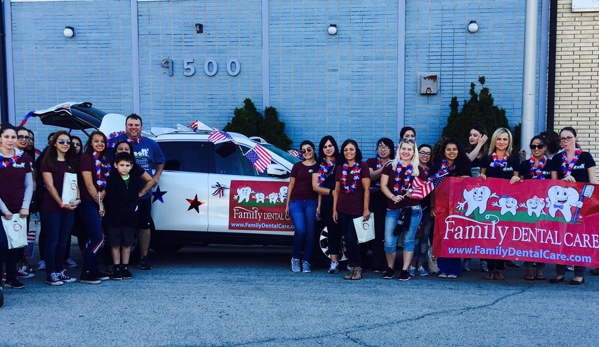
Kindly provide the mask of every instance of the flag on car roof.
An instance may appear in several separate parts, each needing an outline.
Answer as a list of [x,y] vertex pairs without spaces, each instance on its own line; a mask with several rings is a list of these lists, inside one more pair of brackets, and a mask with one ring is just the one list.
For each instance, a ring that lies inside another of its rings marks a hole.
[[253,148],[246,153],[245,156],[260,173],[264,172],[269,164],[271,163],[271,156],[269,152],[264,149],[261,145],[257,144]]
[[216,128],[212,128],[215,130],[209,135],[208,139],[215,144],[217,144],[221,142],[231,141],[237,145],[238,143],[233,139],[231,135],[224,131],[221,131]]
[[416,177],[413,182],[412,185],[413,190],[412,193],[411,198],[421,200],[425,198],[434,189],[434,185],[432,181],[426,180],[427,181],[423,181],[418,177]]

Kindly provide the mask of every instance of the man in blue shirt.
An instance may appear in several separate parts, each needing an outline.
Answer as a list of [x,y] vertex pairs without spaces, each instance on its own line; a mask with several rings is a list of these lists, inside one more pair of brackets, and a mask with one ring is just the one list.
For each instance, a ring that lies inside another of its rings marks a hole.
[[[158,184],[163,170],[166,159],[158,144],[150,138],[142,137],[142,118],[136,114],[131,114],[126,119],[126,128],[125,133],[114,138],[109,141],[112,146],[121,141],[127,141],[133,144],[134,156],[137,164],[147,172],[155,180],[154,187]],[[139,225],[138,242],[141,258],[138,267],[143,270],[149,270],[152,268],[148,258],[148,253],[150,242],[151,202],[151,191],[139,198],[137,214]]]

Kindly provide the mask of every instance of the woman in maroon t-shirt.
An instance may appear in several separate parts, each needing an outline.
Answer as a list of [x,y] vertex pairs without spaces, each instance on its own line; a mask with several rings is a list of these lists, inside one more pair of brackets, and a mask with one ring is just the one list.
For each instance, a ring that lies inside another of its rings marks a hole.
[[67,242],[74,220],[74,211],[80,202],[79,197],[72,201],[62,201],[63,184],[65,173],[75,173],[77,166],[75,152],[71,145],[71,137],[66,131],[58,131],[52,137],[41,164],[41,171],[46,191],[40,208],[45,237],[44,250],[44,256],[46,264],[47,276],[45,282],[50,285],[61,285],[65,282],[72,282],[76,280],[66,275],[62,269]]
[[[0,132],[0,211],[3,217],[7,220],[11,220],[14,214],[19,214],[21,218],[26,218],[29,214],[29,206],[33,192],[33,181],[31,164],[32,160],[30,156],[15,147],[17,140],[17,132],[15,128],[10,125],[3,125]],[[4,262],[6,262],[6,286],[19,289],[25,286],[17,279],[16,275],[17,261],[19,249],[8,249],[8,240],[2,223],[0,223],[0,270]],[[3,304],[2,284],[0,284],[0,308]]]
[[[299,272],[303,270],[304,274],[311,272],[310,260],[313,252],[315,232],[314,232],[318,195],[312,188],[312,179],[313,173],[317,171],[315,156],[314,145],[311,141],[305,140],[300,144],[300,150],[304,160],[295,164],[292,168],[288,189],[288,197],[285,212],[286,216],[291,216],[295,229],[293,241],[293,250],[291,262],[291,268],[293,272]],[[301,268],[300,266],[300,254],[302,250],[302,245],[304,246],[303,250],[304,256]]]
[[400,217],[403,222],[403,267],[398,278],[401,281],[408,281],[411,277],[408,271],[415,249],[415,234],[422,217],[422,209],[419,200],[411,199],[412,185],[415,177],[419,177],[423,181],[427,179],[426,175],[423,170],[419,170],[419,158],[416,145],[412,140],[404,138],[399,140],[397,154],[391,165],[385,167],[381,175],[381,190],[387,199],[387,212],[385,222],[385,250],[387,261],[387,269],[383,278],[390,279],[395,275],[394,267],[396,256],[396,248],[399,235],[395,231]]
[[341,224],[341,228],[344,233],[350,272],[344,279],[351,280],[360,280],[362,277],[362,272],[359,247],[357,236],[353,220],[356,218],[362,217],[365,222],[370,218],[369,204],[370,196],[370,172],[367,164],[362,161],[363,157],[356,141],[349,139],[342,144],[341,149],[344,159],[342,165],[337,169],[336,178],[336,184],[334,192],[333,211],[333,220]]

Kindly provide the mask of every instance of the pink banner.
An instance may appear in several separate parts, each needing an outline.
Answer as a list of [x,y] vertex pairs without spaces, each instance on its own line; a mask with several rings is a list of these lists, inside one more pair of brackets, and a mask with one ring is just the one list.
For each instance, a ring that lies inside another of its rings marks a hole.
[[234,230],[286,231],[293,232],[294,228],[291,219],[285,215],[288,182],[262,181],[231,181],[231,189],[229,209],[229,229]]
[[599,199],[595,191],[596,185],[585,183],[568,183],[556,180],[527,180],[510,186],[509,180],[471,178],[465,179],[452,177],[444,180],[435,190],[435,229],[433,253],[436,257],[499,259],[590,266],[599,266]]

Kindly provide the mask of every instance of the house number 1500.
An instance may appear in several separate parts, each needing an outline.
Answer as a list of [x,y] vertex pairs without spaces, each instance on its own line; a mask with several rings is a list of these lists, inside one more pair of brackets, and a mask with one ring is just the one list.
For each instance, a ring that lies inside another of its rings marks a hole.
[[[203,69],[205,74],[211,77],[216,75],[218,71],[218,63],[213,59],[207,59],[204,63]],[[241,68],[240,63],[237,59],[230,59],[227,63],[227,73],[231,76],[237,76],[240,72]],[[194,75],[196,71],[194,64],[194,59],[183,59],[183,75],[188,77]],[[167,69],[167,73],[169,76],[173,76],[174,70],[174,65],[173,60],[169,59],[163,59],[161,62],[161,67]]]

